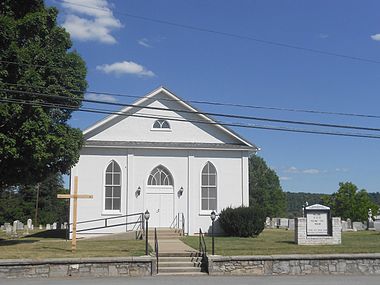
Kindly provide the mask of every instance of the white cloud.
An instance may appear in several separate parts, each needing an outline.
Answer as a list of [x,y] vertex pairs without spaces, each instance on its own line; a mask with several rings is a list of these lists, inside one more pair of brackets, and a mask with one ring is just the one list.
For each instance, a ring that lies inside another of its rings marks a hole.
[[63,26],[71,35],[72,38],[82,41],[97,41],[108,44],[113,44],[117,42],[115,38],[110,34],[114,29],[121,28],[122,24],[118,19],[114,17],[113,13],[107,0],[81,0],[80,3],[74,3],[73,0],[62,0],[64,1],[60,4],[71,13],[66,16]]
[[292,180],[292,178],[287,176],[283,176],[278,178],[282,181],[287,181]]
[[87,93],[85,96],[85,99],[101,101],[109,102],[114,103],[118,101],[115,97],[110,95],[104,94]]
[[284,170],[285,173],[299,173],[300,172],[296,167],[292,166],[290,167],[289,168]]
[[284,173],[301,174],[299,173],[308,174],[316,174],[325,173],[328,171],[316,169],[315,168],[305,169],[299,169],[293,166],[291,166],[283,171]]
[[317,169],[306,169],[301,171],[303,172],[301,173],[310,174],[317,174],[321,173],[321,171]]
[[112,64],[105,64],[97,66],[96,69],[102,71],[107,74],[108,74],[112,73],[116,75],[129,74],[133,74],[141,76],[144,76],[151,77],[156,75],[151,71],[147,69],[143,66],[131,61],[123,61],[121,62],[116,62]]
[[318,36],[319,38],[324,39],[328,38],[329,36],[329,35],[324,33],[320,33]]
[[371,35],[371,38],[376,41],[380,41],[380,34],[373,34],[375,35]]
[[335,171],[338,172],[347,172],[350,171],[346,168],[336,168]]
[[147,40],[147,38],[143,38],[139,40],[138,39],[138,44],[141,44],[139,45],[149,48],[153,47],[150,45],[148,38]]

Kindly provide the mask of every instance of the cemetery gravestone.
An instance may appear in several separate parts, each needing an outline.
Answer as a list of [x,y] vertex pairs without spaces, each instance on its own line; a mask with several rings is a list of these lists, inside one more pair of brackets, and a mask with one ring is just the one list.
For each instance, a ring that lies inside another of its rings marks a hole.
[[55,230],[57,229],[57,224],[55,221],[52,226],[52,229]]
[[10,224],[6,224],[5,227],[6,236],[7,235],[12,235],[12,226]]
[[289,219],[288,225],[288,229],[291,230],[295,230],[295,219]]
[[289,220],[286,218],[280,218],[279,221],[279,228],[287,229],[288,228]]
[[343,221],[341,222],[342,226],[342,232],[346,232],[348,229],[348,225],[347,221]]
[[46,230],[51,230],[51,225],[49,224],[46,225]]
[[27,221],[27,227],[30,231],[32,228],[32,221],[33,220],[29,219]]
[[43,230],[43,226],[41,225],[39,225],[39,229],[42,230]]
[[366,227],[365,226],[362,222],[353,222],[353,229],[356,231],[360,231],[365,230]]
[[17,230],[23,230],[24,228],[24,224],[22,222],[18,221],[17,226]]
[[348,229],[353,229],[353,227],[352,222],[350,218],[348,218],[347,221],[347,225]]

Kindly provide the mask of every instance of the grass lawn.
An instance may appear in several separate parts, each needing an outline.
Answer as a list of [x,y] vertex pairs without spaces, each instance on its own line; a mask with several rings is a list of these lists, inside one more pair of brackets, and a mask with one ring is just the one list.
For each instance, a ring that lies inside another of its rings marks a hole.
[[[342,245],[323,245],[316,246],[296,245],[294,242],[294,231],[289,231],[277,229],[266,229],[256,238],[215,237],[215,254],[228,256],[239,255],[265,255],[288,254],[314,254],[353,253],[380,253],[380,233],[372,231],[348,232],[342,232]],[[185,243],[198,250],[199,244],[199,238],[191,236],[182,238]],[[205,237],[207,251],[211,253],[211,237]]]
[[142,240],[93,240],[89,239],[77,241],[77,253],[71,253],[71,241],[66,241],[64,238],[64,231],[57,231],[51,231],[37,232],[29,236],[15,239],[8,239],[2,231],[0,234],[0,259],[7,259],[30,258],[34,259],[53,258],[62,258],[66,257],[73,258],[96,257],[114,257],[137,256],[145,255],[145,242]]

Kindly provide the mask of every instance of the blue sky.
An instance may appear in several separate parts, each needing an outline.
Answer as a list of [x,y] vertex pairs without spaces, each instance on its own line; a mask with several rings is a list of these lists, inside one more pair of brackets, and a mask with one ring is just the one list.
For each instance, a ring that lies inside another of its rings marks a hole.
[[[380,63],[370,63],[260,43],[250,40],[191,30],[169,25],[146,21],[124,15],[129,14],[276,42],[380,61],[380,1],[208,1],[200,1],[62,0],[58,1],[48,0],[46,4],[56,6],[60,9],[59,23],[70,32],[75,48],[87,63],[89,90],[120,93],[141,96],[161,85],[165,86],[185,100],[204,100],[252,105],[380,115]],[[338,182],[350,181],[370,192],[380,191],[380,140],[374,139],[337,137],[251,129],[234,129],[262,149],[259,153],[277,173],[285,191],[298,192],[333,193],[338,189]],[[236,108],[205,105],[195,105],[204,111],[296,120],[375,127],[379,127],[380,119],[375,119]],[[78,112],[73,115],[70,125],[84,129],[104,116]],[[90,98],[128,103],[133,99],[104,96],[86,95]],[[100,10],[71,4],[72,3],[100,8]],[[243,123],[265,123],[237,120]],[[279,126],[278,122],[264,124]]]

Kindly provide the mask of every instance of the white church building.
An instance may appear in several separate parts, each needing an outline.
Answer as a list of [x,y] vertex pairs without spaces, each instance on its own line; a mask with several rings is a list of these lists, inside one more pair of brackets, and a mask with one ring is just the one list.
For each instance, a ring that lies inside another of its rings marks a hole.
[[178,223],[183,223],[185,233],[191,235],[198,233],[200,227],[203,232],[208,232],[211,224],[210,214],[213,209],[218,213],[226,207],[249,206],[248,157],[257,151],[257,147],[240,136],[230,129],[217,123],[214,119],[202,113],[164,87],[160,87],[123,109],[117,114],[106,117],[84,131],[84,142],[79,161],[71,170],[71,194],[73,194],[74,177],[78,176],[78,194],[92,194],[93,199],[78,199],[78,221],[97,220],[91,223],[78,224],[78,230],[90,227],[99,228],[80,233],[95,234],[117,232],[124,232],[134,228],[134,224],[102,228],[105,223],[109,225],[135,221],[140,216],[132,216],[125,218],[125,215],[150,211],[149,227],[168,227]]

